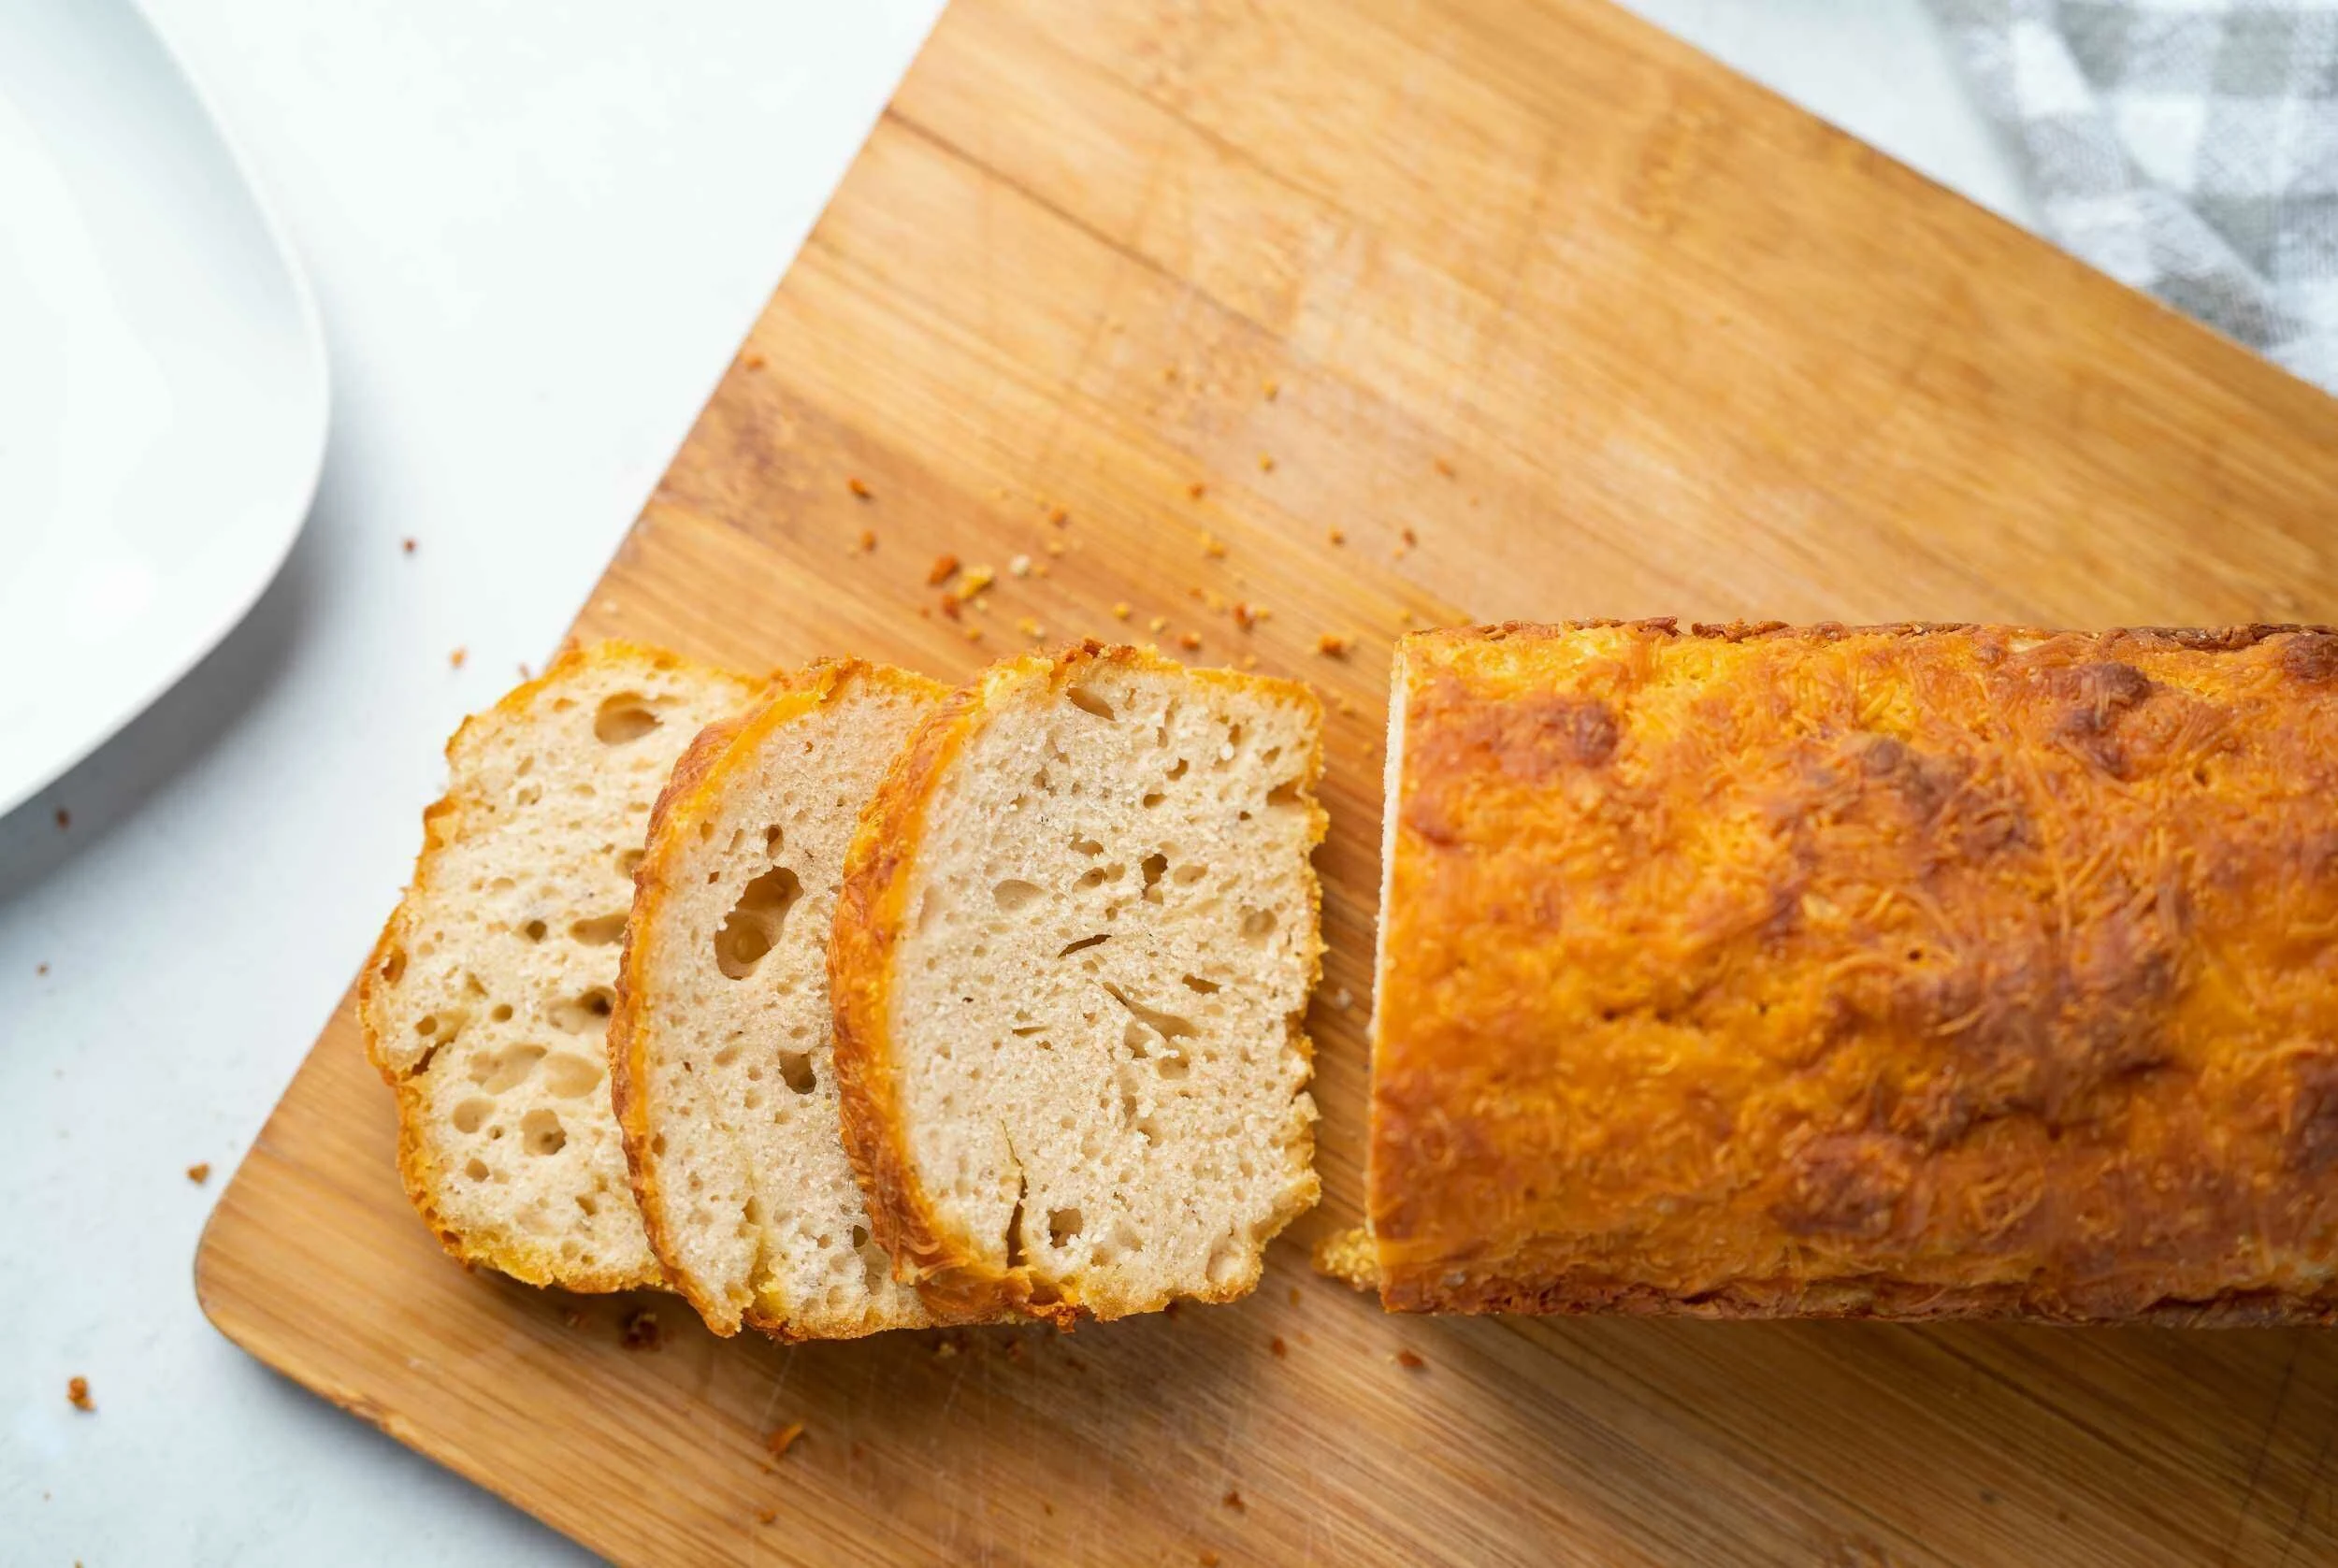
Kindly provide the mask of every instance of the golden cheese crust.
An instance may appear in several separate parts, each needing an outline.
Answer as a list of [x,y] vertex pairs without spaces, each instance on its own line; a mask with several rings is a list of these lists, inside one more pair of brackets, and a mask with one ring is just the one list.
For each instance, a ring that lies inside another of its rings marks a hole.
[[2318,626],[2070,634],[1981,626],[1710,627],[1647,622],[1454,629],[1406,639],[1393,680],[1398,721],[1374,1040],[1369,1213],[1384,1303],[1394,1310],[2028,1317],[2065,1321],[2330,1322],[2338,1313],[2338,634]]

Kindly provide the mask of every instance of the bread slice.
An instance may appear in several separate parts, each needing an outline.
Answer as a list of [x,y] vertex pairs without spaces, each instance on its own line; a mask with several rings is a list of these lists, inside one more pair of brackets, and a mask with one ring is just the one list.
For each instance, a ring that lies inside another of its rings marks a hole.
[[576,650],[459,728],[448,744],[449,791],[425,813],[425,840],[410,890],[388,922],[362,980],[358,1005],[371,1059],[397,1093],[401,1172],[417,1209],[452,1254],[530,1283],[586,1291],[621,1289],[661,1280],[630,1193],[609,1093],[604,1039],[635,869],[651,806],[678,755],[700,728],[747,703],[757,683],[652,649],[612,641]]
[[913,1287],[894,1281],[841,1144],[825,952],[845,850],[861,810],[915,726],[948,689],[919,675],[853,660],[814,664],[746,713],[708,727],[684,755],[655,811],[636,889],[610,1039],[615,1104],[642,1214],[668,1276],[719,1334],[735,1334],[743,1322],[783,1338],[842,1338],[931,1322]]
[[1232,1301],[1256,1285],[1265,1242],[1315,1201],[1309,1047],[1301,1021],[1320,969],[1319,891],[1308,859],[1327,820],[1311,794],[1321,772],[1321,705],[1304,684],[1181,667],[1151,654],[1089,643],[1000,663],[926,718],[862,817],[847,858],[830,957],[845,1136],[879,1241],[936,1312],[1024,1312],[1061,1322],[1157,1310],[1177,1298]]

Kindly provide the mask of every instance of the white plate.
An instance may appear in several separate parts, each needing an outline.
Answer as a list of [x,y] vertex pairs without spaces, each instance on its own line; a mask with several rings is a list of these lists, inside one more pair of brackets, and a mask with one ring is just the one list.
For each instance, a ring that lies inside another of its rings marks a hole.
[[309,286],[195,89],[129,0],[0,0],[0,814],[22,801],[125,724],[209,650],[249,609],[291,548],[313,495],[328,423],[325,354]]

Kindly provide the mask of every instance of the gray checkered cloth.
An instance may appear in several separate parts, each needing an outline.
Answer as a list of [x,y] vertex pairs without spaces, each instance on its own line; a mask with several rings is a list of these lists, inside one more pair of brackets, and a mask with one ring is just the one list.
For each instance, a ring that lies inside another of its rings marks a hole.
[[2050,236],[2085,261],[2200,319],[2323,388],[2338,392],[2338,0],[1929,0],[1959,49],[1987,111],[2018,143]]

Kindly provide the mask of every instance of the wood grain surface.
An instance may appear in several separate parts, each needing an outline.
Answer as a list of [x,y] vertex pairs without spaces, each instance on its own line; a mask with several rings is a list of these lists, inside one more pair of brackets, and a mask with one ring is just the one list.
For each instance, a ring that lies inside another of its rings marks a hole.
[[[945,17],[578,622],[752,669],[849,651],[956,678],[1032,640],[1115,634],[1315,681],[1331,705],[1326,981],[1315,1010],[1326,1196],[1247,1303],[1080,1331],[1002,1330],[795,1347],[713,1340],[672,1298],[571,1299],[460,1272],[414,1220],[392,1172],[392,1103],[338,1014],[220,1203],[196,1266],[202,1303],[224,1332],[271,1364],[618,1561],[1274,1562],[2311,1563],[2338,1556],[2338,1343],[2322,1333],[1398,1319],[1305,1270],[1306,1244],[1357,1216],[1386,655],[1406,625],[1509,617],[1986,618],[2071,626],[2338,618],[2338,406],[1593,0],[960,0]],[[944,552],[998,573],[983,609],[950,618],[926,577]],[[647,1310],[663,1346],[623,1348],[623,1324]]]

